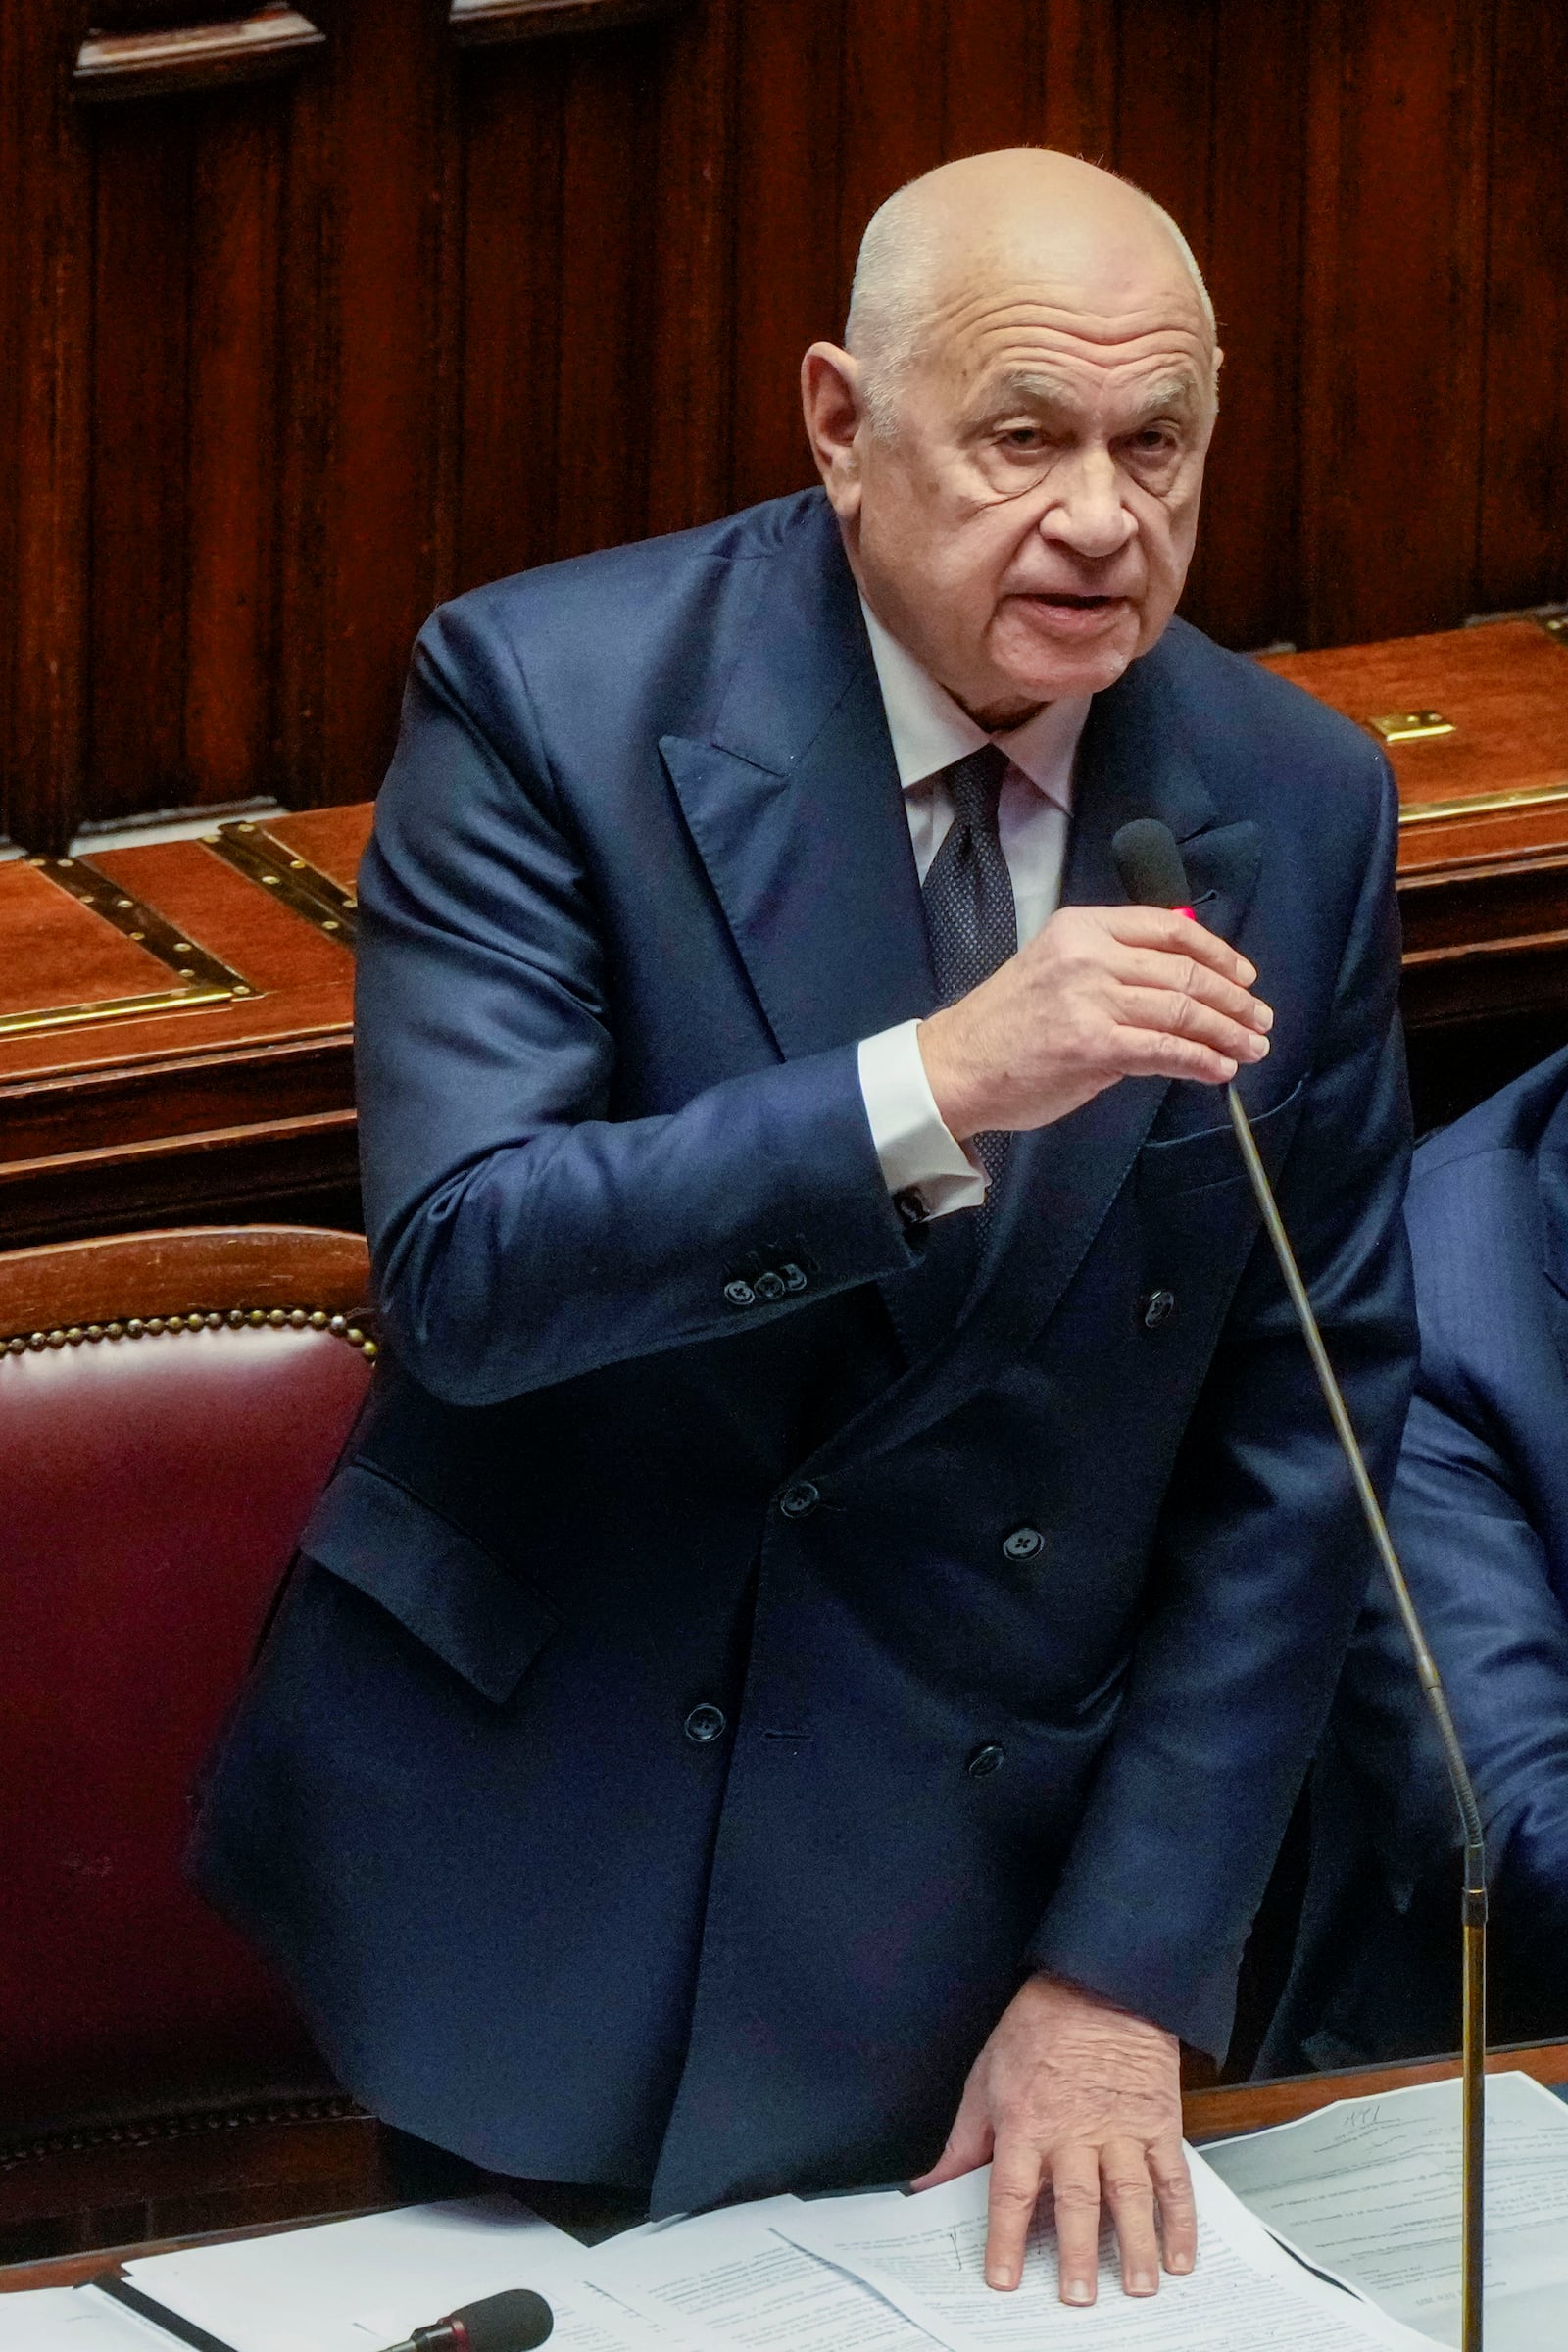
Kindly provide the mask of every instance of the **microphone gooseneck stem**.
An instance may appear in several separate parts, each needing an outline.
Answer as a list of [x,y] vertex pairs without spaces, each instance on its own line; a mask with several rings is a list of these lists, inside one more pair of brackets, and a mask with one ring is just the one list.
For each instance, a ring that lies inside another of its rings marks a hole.
[[1233,1083],[1227,1089],[1228,1110],[1260,1212],[1311,1358],[1336,1432],[1352,1476],[1362,1512],[1404,1626],[1422,1689],[1437,1730],[1462,1826],[1464,1842],[1462,2090],[1463,2106],[1461,2352],[1483,2352],[1483,2320],[1487,1879],[1483,1823],[1442,1682],[1371,1481],[1245,1109]]

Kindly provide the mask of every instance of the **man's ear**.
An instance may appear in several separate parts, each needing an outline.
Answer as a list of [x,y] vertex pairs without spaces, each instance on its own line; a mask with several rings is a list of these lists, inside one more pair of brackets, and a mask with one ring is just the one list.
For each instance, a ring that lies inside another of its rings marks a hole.
[[802,363],[802,396],[807,432],[830,501],[841,521],[850,523],[858,513],[861,491],[859,435],[864,421],[860,366],[849,353],[822,341],[809,347]]

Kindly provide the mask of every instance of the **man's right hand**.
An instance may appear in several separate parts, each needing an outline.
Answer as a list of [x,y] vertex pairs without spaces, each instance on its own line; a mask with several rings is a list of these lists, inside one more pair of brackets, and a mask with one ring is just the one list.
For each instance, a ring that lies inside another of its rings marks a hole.
[[960,1144],[982,1130],[1031,1130],[1063,1118],[1124,1076],[1183,1078],[1221,1086],[1267,1054],[1273,1011],[1250,991],[1257,972],[1244,956],[1189,916],[1157,908],[1128,906],[1110,908],[1072,906],[1059,909],[1031,942],[968,995],[920,1023],[917,1040],[936,1105],[949,1130]]

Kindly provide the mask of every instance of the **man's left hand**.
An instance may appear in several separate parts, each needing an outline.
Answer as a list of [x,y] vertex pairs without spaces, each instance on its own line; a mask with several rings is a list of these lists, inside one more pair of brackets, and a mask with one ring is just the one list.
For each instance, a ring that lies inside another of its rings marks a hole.
[[1096,2300],[1102,2193],[1115,2221],[1124,2289],[1130,2294],[1152,2294],[1158,2286],[1161,2240],[1165,2267],[1173,2273],[1191,2272],[1197,2255],[1196,2208],[1182,2142],[1179,2043],[1163,2029],[1051,1977],[1031,1977],[1007,2007],[971,2069],[952,2132],[937,2166],[912,2184],[918,2191],[991,2163],[986,2279],[996,2289],[1016,2287],[1038,2197],[1049,2181],[1055,2209],[1061,2301],[1088,2305]]

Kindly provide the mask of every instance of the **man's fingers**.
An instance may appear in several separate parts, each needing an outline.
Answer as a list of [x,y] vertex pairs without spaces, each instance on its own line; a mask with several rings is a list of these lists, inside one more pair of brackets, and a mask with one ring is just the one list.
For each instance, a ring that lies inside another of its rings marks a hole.
[[1165,1031],[1118,1028],[1113,1035],[1108,1058],[1119,1075],[1178,1078],[1217,1085],[1227,1084],[1238,1075],[1238,1061],[1196,1039]]
[[1053,2158],[1052,2180],[1057,2235],[1060,2301],[1083,2306],[1095,2302],[1098,2286],[1101,2187],[1098,2152],[1093,2146],[1075,2145],[1064,2148]]
[[1190,2172],[1179,2136],[1174,2133],[1153,2142],[1149,2151],[1149,2167],[1158,2207],[1165,2268],[1174,2275],[1190,2272],[1196,2263],[1198,2235],[1196,2206]]
[[948,2139],[936,2166],[909,2183],[914,2192],[933,2187],[981,2167],[992,2157],[993,2131],[985,2111],[984,2100],[967,2086]]
[[1129,946],[1158,949],[1172,954],[1190,956],[1231,981],[1250,988],[1257,976],[1255,968],[1238,950],[1206,929],[1200,920],[1169,910],[1135,906],[1099,910],[1111,935]]
[[1004,2136],[997,2143],[990,2181],[985,2274],[988,2285],[1006,2291],[1017,2286],[1022,2271],[1025,2249],[1041,2187],[1042,2160],[1038,2149],[1027,2141]]
[[1124,987],[1115,993],[1112,1009],[1121,1027],[1164,1032],[1197,1040],[1233,1060],[1250,1062],[1265,1057],[1269,1042],[1250,1020],[1241,1022],[1196,997],[1168,991]]
[[1252,992],[1194,958],[1142,950],[1122,950],[1113,966],[1114,976],[1129,990],[1156,992],[1204,1004],[1246,1029],[1267,1032],[1273,1027],[1273,1010]]
[[1153,2294],[1158,2288],[1159,2247],[1155,2225],[1155,2197],[1148,2158],[1137,2140],[1119,2139],[1106,2142],[1100,2155],[1105,2199],[1115,2223],[1124,2291],[1134,2295]]

